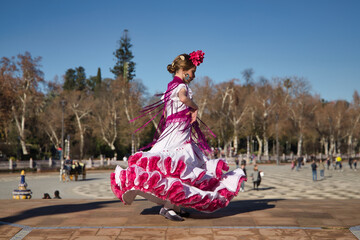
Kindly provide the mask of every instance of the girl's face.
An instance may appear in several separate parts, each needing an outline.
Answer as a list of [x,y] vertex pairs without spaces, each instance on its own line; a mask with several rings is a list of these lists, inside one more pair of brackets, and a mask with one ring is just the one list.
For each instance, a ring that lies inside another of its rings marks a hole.
[[196,67],[194,67],[186,71],[183,71],[184,76],[183,81],[188,84],[195,78]]

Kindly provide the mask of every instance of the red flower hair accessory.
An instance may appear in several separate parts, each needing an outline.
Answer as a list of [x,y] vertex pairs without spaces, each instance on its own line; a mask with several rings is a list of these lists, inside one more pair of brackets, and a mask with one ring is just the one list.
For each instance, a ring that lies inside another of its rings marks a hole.
[[196,51],[194,51],[188,55],[190,55],[190,58],[189,58],[193,63],[196,66],[200,65],[200,63],[202,63],[204,58],[204,54],[206,54],[200,50]]

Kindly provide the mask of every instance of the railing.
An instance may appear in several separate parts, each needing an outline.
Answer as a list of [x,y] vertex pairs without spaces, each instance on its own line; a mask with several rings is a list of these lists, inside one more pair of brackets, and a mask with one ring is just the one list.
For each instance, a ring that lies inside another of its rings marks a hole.
[[[0,161],[0,170],[4,170],[9,169],[9,170],[24,169],[35,169],[38,171],[55,170],[61,168],[62,164],[60,160],[54,160],[50,159],[48,160],[30,160],[22,161],[18,160]],[[108,159],[100,158],[102,159],[93,159],[89,159],[80,161],[85,164],[87,169],[92,168],[110,167],[118,165],[126,167],[128,162],[122,160]],[[262,156],[260,157],[251,155],[250,157],[245,154],[236,156],[230,157],[222,157],[230,163],[235,163],[237,159],[238,161],[245,160],[249,163],[251,163],[255,161],[259,163],[274,163],[277,159],[277,155]],[[279,156],[279,163],[288,163],[292,161],[297,159],[297,155],[284,155]],[[326,154],[308,155],[306,154],[302,156],[309,162],[310,160],[310,156],[315,156],[317,160],[321,159],[326,160],[328,156],[324,155]],[[345,154],[341,155],[342,160],[348,160],[349,156]],[[360,158],[360,154],[357,154],[352,157],[355,158]],[[333,156],[334,161],[337,156]]]
[[[33,169],[39,171],[53,170],[60,169],[62,165],[61,161],[59,160],[54,160],[50,159],[48,160],[19,160],[11,161],[13,160],[5,161],[0,161],[0,169],[3,170],[10,169],[8,170],[25,169]],[[128,166],[126,161],[122,161],[111,159],[100,159],[92,160],[94,159],[89,159],[87,160],[83,160],[80,162],[85,163],[86,169],[93,168],[97,168],[109,166],[114,166],[119,165],[124,166],[124,165]]]

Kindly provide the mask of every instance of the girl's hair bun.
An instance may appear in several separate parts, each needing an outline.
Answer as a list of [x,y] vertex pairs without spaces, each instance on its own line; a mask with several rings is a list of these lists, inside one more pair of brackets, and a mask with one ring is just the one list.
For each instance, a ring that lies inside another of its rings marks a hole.
[[178,55],[171,64],[168,64],[167,67],[168,72],[172,74],[175,74],[179,69],[188,70],[196,66],[194,64],[190,59],[190,55],[183,53],[185,54]]

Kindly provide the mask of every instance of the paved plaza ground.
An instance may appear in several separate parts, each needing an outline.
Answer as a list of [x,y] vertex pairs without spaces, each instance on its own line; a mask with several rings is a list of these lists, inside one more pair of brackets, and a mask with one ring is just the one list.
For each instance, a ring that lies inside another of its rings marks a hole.
[[[58,173],[35,173],[26,175],[26,181],[33,194],[33,198],[29,200],[11,200],[11,192],[16,189],[20,179],[20,174],[0,174],[0,239],[228,239],[360,239],[360,171],[352,171],[345,165],[343,171],[330,170],[325,172],[325,179],[313,183],[310,165],[306,165],[299,171],[291,171],[290,165],[270,165],[260,164],[259,167],[265,174],[258,191],[252,189],[251,179],[246,183],[245,192],[240,192],[238,196],[232,200],[228,207],[211,214],[205,214],[190,209],[191,216],[183,222],[172,222],[158,215],[159,207],[139,197],[131,206],[125,206],[115,198],[110,189],[109,175],[111,171],[88,171],[87,179],[83,181],[60,182]],[[59,190],[62,200],[53,199],[49,200],[42,199],[43,193],[48,192],[52,197],[55,190]],[[252,165],[247,167],[248,175],[252,173]]]

